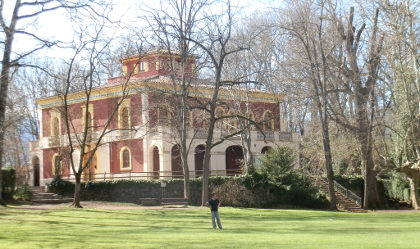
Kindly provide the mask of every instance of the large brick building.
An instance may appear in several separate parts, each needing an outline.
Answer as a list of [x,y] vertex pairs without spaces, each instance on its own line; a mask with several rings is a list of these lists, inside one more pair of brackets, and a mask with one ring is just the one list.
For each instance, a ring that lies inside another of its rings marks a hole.
[[[72,93],[68,97],[72,122],[76,133],[80,133],[86,121],[92,129],[90,140],[95,141],[123,93],[121,83],[128,79],[127,90],[129,94],[120,105],[108,128],[109,132],[104,138],[84,176],[84,180],[95,180],[129,178],[179,177],[183,174],[177,145],[174,137],[173,110],[174,106],[168,93],[173,86],[170,80],[170,73],[177,69],[179,56],[172,57],[174,61],[172,69],[170,69],[169,56],[156,49],[141,57],[131,57],[122,60],[123,76],[109,79],[107,84],[92,91],[90,106],[86,108],[83,92]],[[62,111],[63,101],[58,95],[37,100],[40,111],[40,124],[41,130],[40,139],[31,143],[32,163],[34,167],[33,181],[35,185],[43,185],[52,180],[56,172],[54,169],[60,154],[65,147],[67,138]],[[296,139],[296,134],[282,131],[283,127],[280,110],[281,95],[255,90],[248,93],[248,115],[259,124],[264,133],[254,128],[251,133],[251,150],[256,158],[265,152],[268,148],[283,144],[292,145]],[[212,175],[229,175],[239,173],[243,157],[240,136],[233,136],[212,149],[211,166],[210,170]],[[206,115],[203,111],[192,109],[189,121],[189,134],[188,139],[192,139],[192,146],[188,158],[191,176],[196,176],[202,173],[205,140],[207,136],[206,129]],[[238,111],[244,113],[245,101],[233,100],[231,91],[222,88],[220,96],[224,103],[215,110],[217,115],[235,115]],[[229,118],[216,122],[215,140],[238,128],[238,119]],[[211,97],[212,89],[211,84],[203,84],[202,80],[200,84],[196,83],[191,89],[191,97],[204,100]],[[187,76],[194,82],[200,82],[195,78],[195,58],[190,56],[185,71]],[[72,175],[68,162],[63,162],[60,172],[64,178],[72,179]],[[75,161],[79,160],[76,152],[74,156]]]

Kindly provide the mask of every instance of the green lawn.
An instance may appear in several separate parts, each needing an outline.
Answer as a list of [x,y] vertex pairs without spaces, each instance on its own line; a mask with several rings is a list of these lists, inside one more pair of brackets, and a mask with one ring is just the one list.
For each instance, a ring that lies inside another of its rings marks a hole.
[[377,213],[357,214],[337,212],[298,210],[243,209],[224,207],[220,210],[222,223],[225,229],[223,231],[211,229],[211,222],[208,208],[145,210],[110,210],[88,209],[32,210],[18,206],[0,207],[0,248],[335,248],[420,248],[420,213]]

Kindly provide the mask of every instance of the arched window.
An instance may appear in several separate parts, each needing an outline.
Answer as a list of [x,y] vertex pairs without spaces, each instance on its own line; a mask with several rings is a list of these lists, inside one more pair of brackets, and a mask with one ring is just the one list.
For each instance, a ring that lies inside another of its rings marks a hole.
[[255,130],[255,126],[252,121],[253,121],[256,122],[254,114],[252,111],[249,111],[248,116],[247,116],[251,121],[248,120],[247,119],[246,124],[251,126],[251,130]]
[[[84,181],[94,181],[96,176],[96,173],[99,172],[98,162],[97,153],[93,154],[93,155],[89,164],[84,170],[83,174],[84,178]],[[92,152],[87,152],[84,157],[84,163],[86,163],[88,161],[92,154]]]
[[59,126],[59,119],[56,117],[55,116],[52,120],[52,132],[51,136],[54,137],[60,136],[59,135],[60,131]]
[[160,124],[168,124],[170,120],[171,117],[170,112],[169,106],[165,104],[164,104],[158,107],[158,120]]
[[92,116],[90,112],[88,112],[87,116],[87,120],[88,128],[93,128],[93,121]]
[[132,167],[131,162],[131,152],[129,148],[127,147],[123,147],[120,152],[120,169],[123,170],[131,170]]
[[130,99],[124,99],[119,108],[118,115],[118,125],[121,130],[120,132],[122,136],[127,135],[128,135],[130,131],[129,130],[131,127],[130,107]]
[[191,117],[192,122],[191,123],[194,128],[208,128],[209,124],[209,116],[207,112],[203,110],[195,110],[191,112],[192,114],[192,119]]
[[61,176],[62,174],[62,161],[61,156],[57,153],[53,155],[52,164],[52,175],[55,176]]
[[228,112],[228,116],[231,118],[228,118],[226,123],[227,125],[227,127],[226,127],[229,132],[232,132],[238,129],[239,125],[238,126],[238,121],[236,117],[236,112],[235,110],[231,110]]
[[127,107],[123,107],[121,111],[121,128],[124,129],[129,129],[130,126],[129,121],[129,111]]
[[272,113],[272,112],[267,110],[267,111],[264,112],[263,119],[263,130],[267,131],[271,131],[274,130],[274,117]]
[[92,116],[90,112],[88,112],[87,115],[87,138],[89,142],[92,138],[93,130],[93,121]]
[[[215,114],[216,118],[219,118],[225,116],[225,111],[223,107],[217,107],[215,110]],[[224,128],[223,125],[223,119],[219,119],[221,120],[217,120],[215,126],[218,128]]]

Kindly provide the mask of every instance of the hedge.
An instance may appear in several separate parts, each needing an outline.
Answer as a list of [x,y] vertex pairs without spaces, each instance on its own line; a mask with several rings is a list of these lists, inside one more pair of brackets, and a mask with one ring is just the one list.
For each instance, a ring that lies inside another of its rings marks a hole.
[[[383,179],[377,178],[377,184],[378,192],[381,203],[383,203],[384,207],[393,207],[393,203],[398,202],[410,202],[409,187],[409,183],[406,177],[398,173],[394,173],[389,179]],[[362,176],[343,176],[337,175],[333,178],[340,184],[354,192],[363,198],[364,192],[364,181]]]
[[[325,207],[325,197],[318,194],[317,190],[312,188],[306,183],[294,184],[302,188],[282,188],[265,184],[252,184],[253,176],[227,177],[219,177],[211,177],[209,180],[210,193],[216,193],[223,203],[223,205],[241,207],[276,207],[280,206],[312,208],[321,208]],[[90,182],[82,183],[81,187],[82,191],[81,196],[82,200],[90,200],[124,202],[139,203],[141,198],[182,198],[183,196],[183,179],[174,179],[172,180],[161,180],[167,183],[164,193],[161,187],[161,181],[155,180],[123,180]],[[74,191],[74,184],[60,179],[56,179],[48,186],[52,192],[72,196]],[[190,205],[200,205],[201,201],[201,178],[190,180]],[[294,180],[303,180],[303,178]]]
[[1,169],[2,171],[2,190],[3,198],[6,199],[12,199],[15,191],[16,181],[16,171],[14,168],[8,167],[6,167]]

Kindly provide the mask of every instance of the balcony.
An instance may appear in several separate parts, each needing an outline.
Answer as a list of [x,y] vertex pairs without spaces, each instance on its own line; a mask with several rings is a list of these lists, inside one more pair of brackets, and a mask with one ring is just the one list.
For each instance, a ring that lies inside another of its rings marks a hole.
[[275,132],[273,131],[266,131],[262,132],[258,131],[257,134],[257,141],[264,141],[264,137],[265,135],[265,140],[268,141],[275,141],[275,135],[274,137]]
[[123,131],[119,131],[119,135],[118,135],[114,138],[117,140],[121,140],[132,139],[134,136],[134,132],[130,130],[121,130]]
[[293,140],[293,133],[291,132],[279,132],[279,141],[283,141],[292,142]]
[[208,135],[208,134],[207,130],[195,130],[193,134],[194,134],[194,138],[199,139],[207,139]]
[[49,147],[53,147],[60,146],[61,144],[61,137],[59,136],[52,136],[54,137],[49,137],[48,140],[48,145]]

